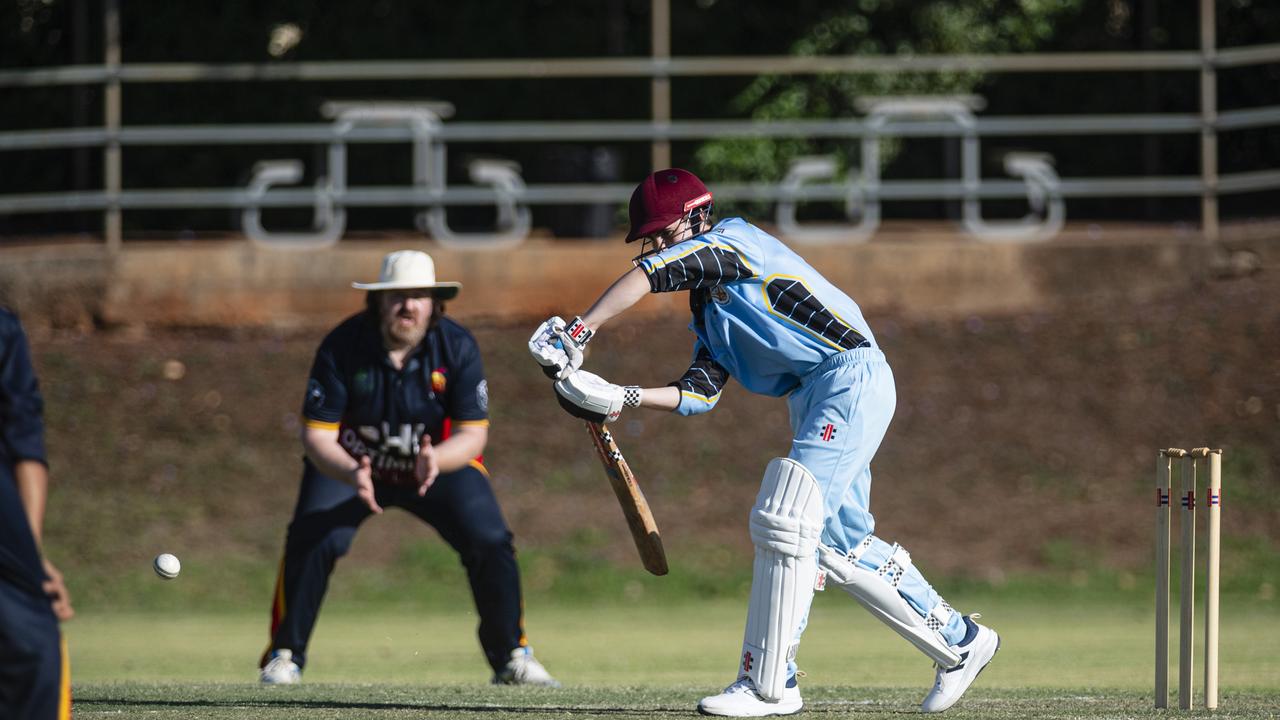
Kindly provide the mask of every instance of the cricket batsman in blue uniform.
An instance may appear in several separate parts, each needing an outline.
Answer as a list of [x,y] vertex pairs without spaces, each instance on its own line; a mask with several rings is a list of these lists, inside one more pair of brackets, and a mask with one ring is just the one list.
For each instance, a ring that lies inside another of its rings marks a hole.
[[444,314],[444,303],[459,294],[460,283],[436,281],[434,260],[424,252],[405,250],[386,255],[378,281],[352,285],[367,292],[366,309],[342,322],[324,339],[316,353],[303,406],[302,446],[305,454],[301,489],[288,534],[272,609],[271,642],[260,662],[260,681],[269,684],[297,683],[306,664],[308,643],[336,560],[348,552],[359,525],[388,506],[401,507],[436,529],[459,556],[467,574],[479,619],[478,636],[495,683],[559,686],[533,655],[524,632],[521,587],[512,536],[490,485],[482,456],[488,437],[488,388],[478,346],[470,332]]
[[[940,712],[952,706],[991,660],[999,646],[998,634],[948,605],[926,581],[903,546],[878,538],[869,505],[870,463],[887,430],[897,400],[892,372],[857,304],[783,243],[739,217],[712,223],[713,195],[695,175],[679,168],[650,174],[634,191],[629,205],[630,231],[625,241],[643,243],[634,268],[617,280],[587,311],[569,323],[550,317],[530,338],[530,351],[554,383],[561,404],[574,415],[601,423],[615,420],[625,407],[646,407],[690,416],[712,410],[731,376],[751,392],[787,399],[793,440],[788,455],[769,462],[748,523],[756,554],[744,638],[735,681],[719,694],[701,699],[698,710],[709,715],[744,717],[793,714],[802,708],[795,657],[815,590],[833,582],[929,658],[936,666],[936,683],[921,704],[924,712]],[[694,340],[691,365],[679,380],[662,388],[623,387],[581,370],[584,348],[600,327],[651,292],[689,292]]]
[[0,718],[23,720],[62,720],[71,717],[71,697],[67,648],[58,624],[74,615],[61,573],[41,555],[41,539],[47,494],[48,474],[44,440],[43,401],[31,361],[28,342],[16,315],[0,307]]

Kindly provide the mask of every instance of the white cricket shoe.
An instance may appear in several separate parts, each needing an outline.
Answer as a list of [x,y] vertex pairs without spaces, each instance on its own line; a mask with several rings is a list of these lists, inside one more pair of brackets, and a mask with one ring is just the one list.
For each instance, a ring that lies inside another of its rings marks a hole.
[[957,702],[992,659],[999,648],[1000,642],[998,634],[993,630],[977,623],[973,619],[981,616],[976,614],[963,617],[967,630],[964,639],[952,648],[961,658],[961,663],[950,669],[937,668],[936,680],[932,689],[922,702],[921,711],[928,713],[945,711]]
[[797,681],[794,677],[789,679],[781,700],[777,702],[768,702],[757,693],[753,681],[747,676],[742,676],[718,695],[703,698],[699,703],[697,708],[700,714],[733,717],[761,717],[775,715],[790,715],[800,711],[803,705]]
[[266,665],[261,668],[260,675],[261,683],[270,685],[283,684],[295,684],[301,681],[301,669],[292,659],[292,651],[288,649],[277,649],[272,652]]
[[532,647],[518,647],[512,650],[511,658],[505,666],[494,675],[491,682],[495,684],[544,686],[558,689],[562,685],[553,678],[540,662],[533,655]]

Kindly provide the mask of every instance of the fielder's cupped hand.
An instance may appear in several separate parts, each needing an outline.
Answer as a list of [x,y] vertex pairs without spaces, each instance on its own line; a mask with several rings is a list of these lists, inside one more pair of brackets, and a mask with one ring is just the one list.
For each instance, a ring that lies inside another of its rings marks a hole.
[[424,434],[421,439],[419,453],[416,459],[414,477],[417,484],[418,495],[423,497],[439,475],[439,467],[430,436]]
[[570,414],[582,419],[598,423],[612,422],[618,418],[624,405],[625,389],[621,386],[613,384],[590,372],[579,370],[554,383],[554,387],[560,405]]
[[359,458],[359,465],[352,471],[352,483],[356,488],[359,499],[375,514],[380,514],[383,510],[377,501],[372,478],[371,460],[367,455]]

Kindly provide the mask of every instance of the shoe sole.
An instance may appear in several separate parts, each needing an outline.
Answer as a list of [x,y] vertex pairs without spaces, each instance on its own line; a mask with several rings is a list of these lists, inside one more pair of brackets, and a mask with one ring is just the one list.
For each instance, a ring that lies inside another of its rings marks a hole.
[[713,717],[774,717],[794,715],[803,711],[804,707],[803,702],[800,707],[788,712],[780,712],[768,713],[764,715],[728,715],[716,713],[708,711],[700,704],[696,707],[699,715]]

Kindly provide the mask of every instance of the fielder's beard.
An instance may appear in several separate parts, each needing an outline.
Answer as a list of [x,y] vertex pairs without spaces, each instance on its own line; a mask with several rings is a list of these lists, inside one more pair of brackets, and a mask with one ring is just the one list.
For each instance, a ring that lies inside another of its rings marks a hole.
[[429,315],[425,316],[416,316],[412,313],[405,313],[401,312],[385,318],[382,324],[382,333],[389,350],[412,348],[417,346],[425,337],[430,319]]

